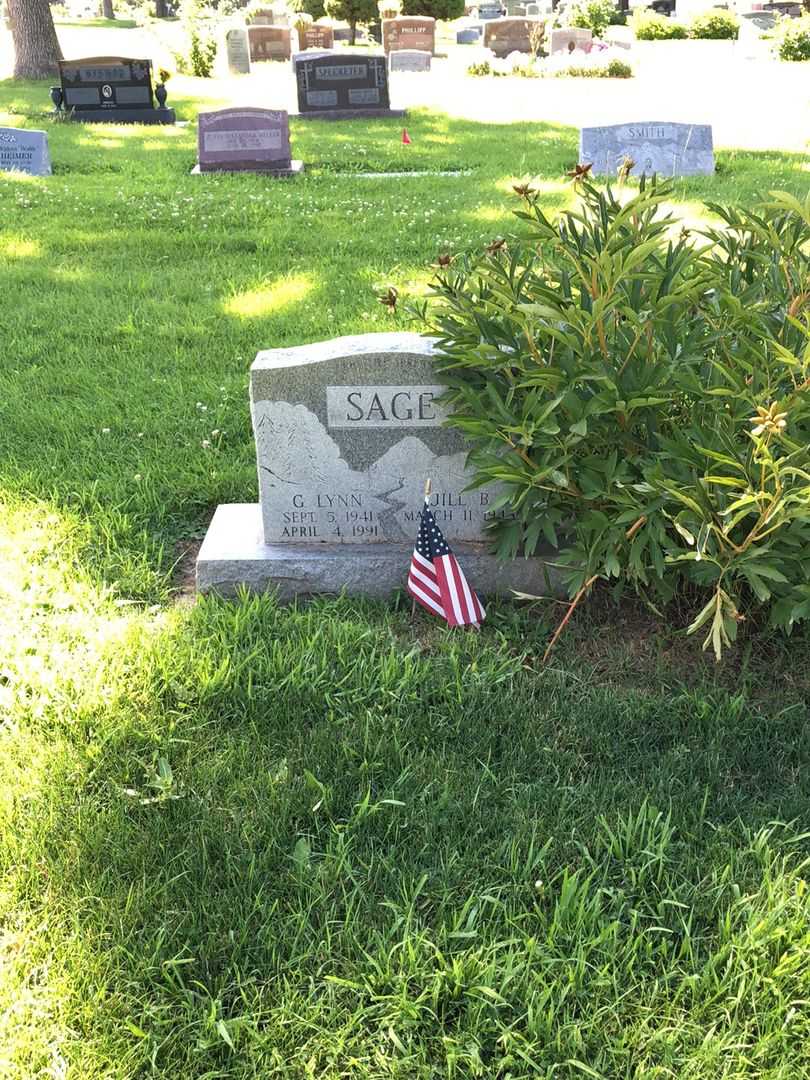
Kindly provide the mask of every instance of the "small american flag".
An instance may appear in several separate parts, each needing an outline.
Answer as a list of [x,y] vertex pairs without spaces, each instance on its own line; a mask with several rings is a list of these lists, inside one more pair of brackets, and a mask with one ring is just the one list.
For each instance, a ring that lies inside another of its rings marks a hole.
[[477,626],[485,617],[485,611],[476,594],[469,585],[462,570],[437,524],[426,500],[408,576],[407,590],[414,600],[429,610],[445,619],[450,626],[470,625]]

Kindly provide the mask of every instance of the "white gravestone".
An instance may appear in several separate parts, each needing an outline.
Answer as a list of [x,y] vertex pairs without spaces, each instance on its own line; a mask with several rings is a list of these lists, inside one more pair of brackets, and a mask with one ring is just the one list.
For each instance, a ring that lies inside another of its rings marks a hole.
[[654,174],[669,177],[696,175],[712,175],[714,170],[712,126],[665,122],[639,122],[581,129],[579,158],[580,164],[592,163],[594,175],[613,176],[628,158],[634,163],[629,175]]
[[241,584],[260,589],[278,587],[283,596],[343,590],[382,596],[403,583],[419,523],[426,478],[432,480],[431,509],[449,542],[464,561],[472,584],[484,593],[514,588],[527,592],[544,589],[542,563],[536,558],[500,565],[489,552],[488,526],[513,514],[495,505],[502,492],[494,486],[466,490],[474,475],[465,463],[469,448],[459,431],[443,426],[447,411],[437,402],[444,389],[434,369],[434,344],[417,334],[369,334],[259,353],[251,369],[251,408],[257,453],[259,504],[238,504],[218,508],[197,563],[198,589],[234,593]]
[[39,176],[50,176],[52,172],[47,133],[43,131],[5,127],[0,127],[0,171],[17,171]]

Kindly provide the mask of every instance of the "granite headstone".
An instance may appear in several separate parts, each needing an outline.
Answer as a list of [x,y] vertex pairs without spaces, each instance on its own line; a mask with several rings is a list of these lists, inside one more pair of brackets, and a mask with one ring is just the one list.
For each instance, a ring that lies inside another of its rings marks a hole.
[[456,32],[456,44],[474,44],[478,43],[481,37],[481,30],[476,27],[468,27]]
[[306,26],[303,30],[299,30],[299,51],[311,49],[323,50],[331,50],[334,46],[334,32],[331,26],[315,23]]
[[289,60],[292,53],[290,28],[285,26],[251,25],[248,29],[249,49],[251,62],[274,61],[282,61]]
[[465,492],[473,476],[466,464],[468,447],[459,431],[442,426],[446,411],[436,400],[444,392],[433,366],[434,344],[418,334],[369,334],[259,353],[251,369],[251,410],[257,454],[260,503],[219,507],[197,561],[198,588],[233,593],[243,584],[256,588],[279,587],[283,596],[345,590],[382,595],[403,582],[420,519],[426,477],[432,481],[431,507],[443,532],[461,560],[472,585],[484,592],[542,586],[539,559],[524,559],[501,565],[487,550],[485,529],[496,518],[512,518],[511,511],[494,507],[501,492],[493,485]]
[[59,67],[62,97],[61,108],[73,119],[86,122],[140,123],[149,124],[174,124],[175,112],[162,106],[155,108],[151,77],[151,60],[120,57],[94,57],[59,62]]
[[714,173],[712,126],[650,121],[581,129],[579,160],[581,164],[592,163],[594,175],[614,175],[628,157],[633,163],[629,175],[656,174],[669,177],[696,175],[710,175]]
[[483,21],[500,19],[503,13],[500,2],[491,2],[487,1],[478,5],[477,12],[477,18]]
[[250,15],[250,25],[257,25],[270,26],[275,24],[275,18],[273,10],[269,8],[263,8],[252,11]]
[[236,107],[198,114],[198,160],[197,172],[259,172],[276,176],[290,176],[301,172],[303,168],[301,161],[291,161],[288,112],[246,107]]
[[430,52],[415,49],[411,50],[402,49],[393,51],[389,55],[389,65],[391,71],[412,72],[429,72],[431,68],[432,56]]
[[0,127],[0,171],[17,171],[37,176],[49,176],[52,172],[47,132],[37,130]]
[[387,71],[387,58],[381,54],[334,53],[309,56],[305,53],[296,58],[295,68],[300,116],[306,118],[340,119],[358,117],[403,116],[404,110],[391,110],[390,105]]
[[400,16],[393,19],[386,19],[382,21],[383,44],[384,52],[389,53],[399,50],[414,50],[427,51],[432,55],[435,50],[435,31],[436,19],[425,16]]
[[550,36],[550,55],[578,50],[586,52],[591,52],[593,35],[591,29],[577,28],[567,28],[563,29],[552,29]]
[[228,69],[230,74],[250,74],[250,54],[247,30],[242,28],[233,28],[226,31],[224,35]]
[[535,20],[519,17],[512,18],[502,18],[488,22],[484,25],[484,46],[490,49],[497,57],[502,58],[513,52],[530,53],[532,48],[531,36],[533,28],[540,27],[539,33],[542,33],[543,24]]

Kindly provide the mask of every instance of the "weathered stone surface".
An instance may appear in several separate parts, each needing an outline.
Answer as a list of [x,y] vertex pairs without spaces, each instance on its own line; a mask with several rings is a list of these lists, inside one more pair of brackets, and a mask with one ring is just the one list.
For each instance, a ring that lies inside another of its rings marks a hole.
[[47,133],[37,130],[0,127],[0,171],[12,170],[39,176],[51,175],[52,171]]
[[402,49],[389,53],[389,63],[391,71],[418,72],[430,72],[432,57],[430,52],[415,49],[411,50]]
[[255,590],[278,589],[283,599],[301,595],[342,592],[382,596],[404,584],[423,506],[425,479],[432,480],[431,508],[474,588],[485,594],[515,590],[532,594],[547,593],[547,567],[540,557],[501,564],[490,554],[488,528],[496,518],[511,518],[511,510],[494,508],[502,490],[496,485],[465,491],[474,475],[466,465],[467,445],[459,431],[442,426],[446,411],[436,401],[444,390],[434,369],[435,347],[430,340],[408,332],[357,336],[259,353],[251,369],[251,410],[257,451],[260,503],[219,507],[198,557],[197,589],[232,595],[243,585]]
[[383,44],[384,51],[388,53],[400,50],[414,50],[427,51],[432,55],[435,50],[435,19],[427,16],[400,16],[393,19],[386,19],[382,21]]
[[614,175],[627,157],[633,161],[631,175],[654,174],[665,176],[712,175],[714,170],[712,126],[651,121],[644,122],[583,128],[580,137],[579,163],[592,163],[594,175]]
[[224,171],[290,171],[291,157],[288,112],[246,107],[225,109],[198,114],[198,144],[199,166],[201,172]]
[[224,36],[228,70],[230,74],[250,74],[250,54],[247,30],[242,28],[231,28],[225,32]]
[[[405,584],[414,542],[387,545],[375,544],[266,544],[263,539],[260,506],[256,504],[231,504],[218,507],[201,549],[196,564],[198,592],[234,596],[242,587],[254,592],[276,590],[282,600],[292,600],[300,596],[341,593],[385,597]],[[543,596],[548,595],[548,581],[556,592],[555,570],[541,558],[521,559],[502,564],[479,543],[454,542],[453,548],[472,587],[481,595],[510,594],[514,591]]]
[[499,492],[492,487],[461,494],[473,476],[464,464],[468,447],[458,431],[442,426],[446,411],[435,400],[444,392],[433,367],[434,344],[417,334],[366,334],[258,354],[251,370],[251,402],[266,543],[403,543],[413,539],[426,477],[432,480],[431,505],[448,540],[480,541],[495,513],[491,508]]
[[591,52],[593,34],[590,29],[576,28],[567,28],[565,29],[553,29],[550,34],[550,53],[553,54],[577,50]]
[[289,60],[291,56],[291,32],[289,27],[278,25],[271,26],[261,25],[251,25],[248,30],[250,58],[251,62]]
[[530,53],[532,48],[531,37],[533,28],[538,35],[542,35],[543,23],[538,20],[517,17],[515,18],[502,18],[488,22],[484,25],[484,46],[488,48],[498,57],[503,58],[514,52]]
[[387,59],[383,54],[333,53],[310,54],[304,53],[296,57],[295,68],[299,109],[301,118],[341,119],[354,117],[399,116],[404,115],[403,110],[391,110],[388,86]]

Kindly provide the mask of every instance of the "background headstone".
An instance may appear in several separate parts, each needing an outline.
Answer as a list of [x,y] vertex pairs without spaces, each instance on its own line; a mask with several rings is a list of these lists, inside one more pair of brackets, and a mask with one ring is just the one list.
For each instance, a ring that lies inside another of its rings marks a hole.
[[242,28],[233,28],[226,31],[225,36],[225,45],[229,74],[250,74],[250,54],[247,30]]
[[500,2],[489,2],[488,1],[478,5],[477,14],[477,18],[481,20],[493,20],[502,18],[502,11]]
[[299,32],[299,50],[303,51],[308,49],[331,50],[334,46],[334,32],[331,26],[316,23],[306,26],[303,32]]
[[269,8],[264,9],[257,9],[251,13],[250,20],[250,25],[263,25],[265,26],[274,25],[275,21],[274,12]]
[[666,176],[712,175],[714,170],[712,126],[664,122],[640,122],[599,127],[586,127],[581,130],[579,162],[583,164],[592,162],[594,175],[614,175],[627,157],[634,162],[630,175],[655,174]]
[[245,107],[236,107],[198,114],[198,172],[261,172],[276,175],[290,175],[302,171],[302,163],[291,161],[288,112]]
[[38,176],[50,176],[52,172],[47,133],[37,130],[0,127],[0,171],[12,170]]
[[550,36],[550,55],[558,53],[571,51],[572,48],[586,52],[590,52],[592,45],[592,30],[582,28],[552,29]]
[[481,29],[474,27],[469,27],[456,32],[456,44],[475,44],[479,42],[481,35]]
[[302,117],[342,118],[404,115],[404,110],[391,110],[387,74],[387,58],[382,54],[335,53],[310,56],[305,53],[296,57],[295,66],[299,110]]
[[389,55],[390,71],[421,72],[430,72],[432,56],[430,52],[419,50],[403,50],[392,51]]
[[59,62],[59,68],[64,111],[76,119],[91,122],[175,123],[174,110],[155,107],[151,79],[151,60],[120,57],[93,57]]
[[533,26],[542,28],[542,23],[538,21],[520,17],[514,18],[502,18],[488,22],[484,25],[484,46],[490,49],[497,57],[502,58],[513,52],[531,53],[531,34]]
[[435,50],[435,19],[425,16],[401,16],[394,19],[387,19],[382,21],[383,48],[386,53],[399,50],[417,50],[426,51],[433,54]]
[[384,594],[404,582],[419,523],[426,477],[432,481],[431,510],[460,559],[472,586],[484,591],[542,585],[542,563],[534,558],[501,565],[488,551],[487,527],[496,517],[512,518],[511,511],[492,509],[501,491],[494,485],[465,492],[473,477],[466,465],[468,447],[460,432],[442,426],[445,411],[436,401],[443,391],[433,366],[434,345],[420,335],[391,333],[366,335],[259,353],[251,369],[251,410],[257,453],[260,506],[241,504],[219,507],[197,562],[198,588],[232,592],[242,585],[279,588],[283,597],[316,592],[352,592]]
[[292,52],[290,28],[283,26],[251,25],[248,30],[250,58],[251,62],[274,61],[290,60]]

